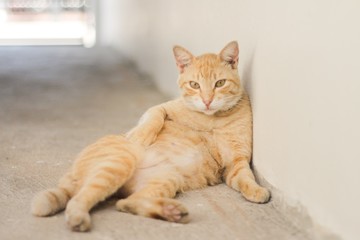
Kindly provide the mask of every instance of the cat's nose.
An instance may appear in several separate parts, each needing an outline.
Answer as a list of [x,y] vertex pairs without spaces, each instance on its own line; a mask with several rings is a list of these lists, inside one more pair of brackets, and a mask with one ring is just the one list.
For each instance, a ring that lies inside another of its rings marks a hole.
[[212,102],[212,99],[206,100],[203,99],[203,102],[207,108],[208,109],[209,109]]

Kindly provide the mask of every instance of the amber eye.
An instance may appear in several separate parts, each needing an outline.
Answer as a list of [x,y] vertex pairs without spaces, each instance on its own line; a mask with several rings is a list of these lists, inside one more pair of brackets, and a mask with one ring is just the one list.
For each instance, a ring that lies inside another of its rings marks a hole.
[[199,89],[200,87],[199,83],[192,81],[189,82],[189,83],[192,88],[195,89]]
[[218,80],[215,85],[216,89],[217,88],[224,86],[224,85],[226,81],[225,79],[221,79],[223,80]]

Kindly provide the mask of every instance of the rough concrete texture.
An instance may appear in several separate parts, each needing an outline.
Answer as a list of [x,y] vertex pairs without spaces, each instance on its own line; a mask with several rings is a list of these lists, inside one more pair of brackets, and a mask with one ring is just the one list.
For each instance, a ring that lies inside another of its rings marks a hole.
[[104,135],[124,132],[134,125],[139,117],[148,107],[166,100],[150,83],[135,71],[132,66],[118,56],[110,49],[85,49],[74,47],[44,48],[0,48],[0,212],[0,239],[128,239],[277,239],[333,239],[333,236],[325,235],[312,225],[308,218],[295,209],[286,207],[281,200],[274,196],[270,203],[261,205],[248,202],[238,193],[224,185],[220,185],[179,195],[178,198],[188,207],[193,221],[185,225],[165,222],[117,212],[114,207],[114,199],[101,204],[92,211],[93,229],[88,233],[72,233],[66,226],[63,213],[47,218],[32,217],[29,212],[30,201],[35,192],[56,185],[57,181],[70,165],[76,154],[84,147]]

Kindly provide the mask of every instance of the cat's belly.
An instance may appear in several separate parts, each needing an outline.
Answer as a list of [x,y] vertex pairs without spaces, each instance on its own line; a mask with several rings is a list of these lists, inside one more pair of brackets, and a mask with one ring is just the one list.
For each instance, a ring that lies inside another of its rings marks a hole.
[[154,181],[164,181],[168,180],[175,181],[179,184],[179,188],[184,191],[190,189],[194,189],[203,187],[207,185],[213,185],[220,182],[219,169],[218,165],[209,152],[199,133],[180,125],[170,122],[166,122],[156,141],[152,145],[148,147],[142,160],[135,171],[134,175],[125,186],[126,192],[130,194],[139,190]]

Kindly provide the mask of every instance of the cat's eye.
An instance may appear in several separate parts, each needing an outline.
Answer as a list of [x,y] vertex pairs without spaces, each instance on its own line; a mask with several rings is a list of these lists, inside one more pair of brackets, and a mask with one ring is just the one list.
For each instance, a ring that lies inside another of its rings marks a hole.
[[199,89],[200,87],[199,83],[192,81],[189,82],[189,83],[192,88],[195,89]]
[[223,80],[218,80],[215,85],[216,89],[217,88],[224,86],[224,85],[226,81],[226,79],[221,79]]

